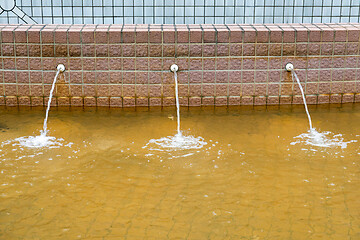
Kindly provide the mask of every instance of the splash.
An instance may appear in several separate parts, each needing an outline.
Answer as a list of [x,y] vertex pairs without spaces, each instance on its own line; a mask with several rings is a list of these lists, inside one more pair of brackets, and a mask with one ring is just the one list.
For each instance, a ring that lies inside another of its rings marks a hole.
[[159,139],[151,139],[148,144],[146,144],[145,148],[150,146],[150,150],[169,151],[175,150],[175,151],[179,150],[200,149],[204,146],[208,144],[207,143],[202,137],[186,136],[185,136],[180,133],[181,134],[176,134],[173,136],[164,137]]
[[329,131],[323,132],[318,132],[315,128],[311,128],[308,132],[300,134],[299,136],[295,137],[293,137],[297,140],[289,144],[293,145],[300,144],[302,143],[306,145],[310,145],[312,146],[329,148],[332,147],[339,147],[343,149],[347,148],[348,144],[353,142],[357,142],[357,140],[355,140],[345,141],[342,135],[343,134],[335,134]]
[[45,134],[40,134],[39,136],[35,136],[21,137],[15,139],[11,141],[4,142],[3,146],[4,145],[11,144],[14,146],[21,146],[29,148],[41,148],[45,147],[50,148],[58,148],[64,145],[63,144],[64,139],[60,138],[58,139],[54,137],[43,135]]

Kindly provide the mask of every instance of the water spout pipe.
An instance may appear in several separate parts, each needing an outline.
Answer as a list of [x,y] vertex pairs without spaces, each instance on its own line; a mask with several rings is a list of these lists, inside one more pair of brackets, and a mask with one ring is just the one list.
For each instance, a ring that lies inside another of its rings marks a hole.
[[65,66],[63,64],[59,64],[57,67],[57,71],[61,72],[61,73],[65,71]]
[[292,63],[287,63],[285,67],[285,69],[289,72],[293,71],[294,69],[294,67]]
[[173,72],[177,72],[179,69],[178,65],[174,64],[172,66],[171,64],[170,70]]

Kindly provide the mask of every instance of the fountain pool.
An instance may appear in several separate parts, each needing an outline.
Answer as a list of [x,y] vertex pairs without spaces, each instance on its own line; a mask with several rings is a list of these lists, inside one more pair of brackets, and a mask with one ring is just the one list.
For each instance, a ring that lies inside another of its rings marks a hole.
[[175,109],[110,109],[52,109],[48,127],[50,135],[55,137],[57,142],[55,148],[27,148],[18,144],[14,139],[39,133],[45,110],[1,108],[0,166],[0,236],[4,239],[204,239],[330,239],[358,238],[360,229],[359,156],[360,124],[360,105],[309,106],[313,122],[320,130],[325,129],[347,146],[337,145],[326,148],[307,144],[295,138],[309,129],[303,106],[264,108],[181,108],[182,131],[186,134],[202,137],[207,144],[195,149],[166,149],[145,147],[150,140],[176,134],[176,113]]

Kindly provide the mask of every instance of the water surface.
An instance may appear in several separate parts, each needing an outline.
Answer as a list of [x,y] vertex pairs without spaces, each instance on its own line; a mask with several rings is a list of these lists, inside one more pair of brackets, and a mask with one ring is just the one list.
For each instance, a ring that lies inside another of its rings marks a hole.
[[[5,239],[351,239],[360,239],[359,142],[348,143],[346,147],[319,147],[306,144],[295,137],[308,131],[308,123],[303,106],[292,107],[254,108],[181,108],[181,128],[185,134],[200,137],[207,143],[200,148],[186,149],[163,149],[148,145],[154,139],[176,135],[176,108],[147,110],[95,109],[84,110],[73,108],[69,110],[52,108],[48,124],[48,135],[55,138],[58,144],[52,148],[27,148],[18,144],[14,139],[26,136],[37,136],[42,127],[45,109],[30,109],[0,108],[0,131],[0,205],[0,238]],[[330,137],[340,134],[344,142],[360,140],[360,105],[309,106],[314,126],[320,131],[331,131]]]

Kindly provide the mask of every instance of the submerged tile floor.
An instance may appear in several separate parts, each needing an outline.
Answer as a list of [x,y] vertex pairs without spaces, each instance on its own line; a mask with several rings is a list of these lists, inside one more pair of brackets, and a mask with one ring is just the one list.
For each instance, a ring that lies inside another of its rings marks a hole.
[[[182,128],[186,134],[203,137],[208,144],[198,150],[167,152],[144,147],[150,140],[176,134],[176,113],[173,108],[166,110],[81,110],[74,108],[69,111],[53,109],[50,114],[49,127],[51,136],[64,139],[60,148],[44,149],[27,149],[6,141],[22,136],[36,135],[42,127],[44,113],[42,109],[0,109],[0,140],[3,144],[0,148],[0,238],[5,239],[356,239],[360,238],[359,142],[348,143],[347,148],[322,148],[301,144],[291,145],[295,137],[307,130],[307,119],[302,106],[274,108],[236,108],[182,109]],[[344,141],[360,140],[360,105],[310,106],[314,126],[319,130],[342,134]]]

